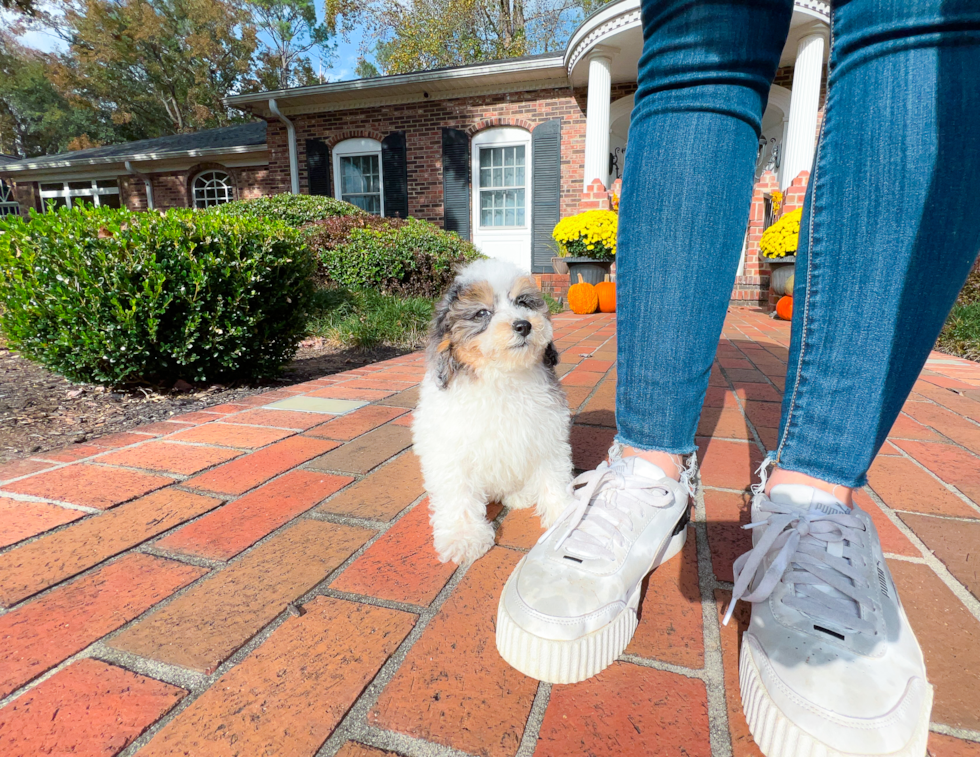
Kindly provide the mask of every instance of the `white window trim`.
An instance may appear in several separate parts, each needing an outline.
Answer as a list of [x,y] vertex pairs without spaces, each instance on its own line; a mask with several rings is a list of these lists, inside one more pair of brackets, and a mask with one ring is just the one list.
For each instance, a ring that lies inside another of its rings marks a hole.
[[380,190],[380,215],[385,217],[384,196],[384,179],[381,155],[381,142],[368,138],[351,138],[340,142],[331,149],[331,157],[333,173],[333,185],[336,199],[343,200],[340,166],[340,157],[345,156],[355,156],[376,155],[378,159]]
[[[109,181],[114,179],[105,178],[101,179],[91,179],[91,189],[69,189],[69,183],[79,183],[85,179],[76,179],[60,181],[46,181],[37,183],[42,205],[46,211],[47,205],[46,200],[56,198],[64,198],[68,208],[72,208],[72,197],[88,197],[93,198],[93,204],[97,207],[101,206],[100,197],[107,195],[120,195],[118,180],[114,187],[106,188],[97,186],[98,181]],[[64,187],[60,190],[41,189],[43,184],[60,184]]]
[[[532,227],[532,180],[531,132],[515,127],[500,127],[485,130],[478,133],[471,141],[472,210],[473,224],[475,229],[494,234],[512,232],[523,235]],[[506,147],[525,145],[525,224],[521,226],[483,226],[481,222],[480,193],[481,195],[479,151],[481,147]]]
[[[196,173],[190,182],[191,202],[192,209],[205,209],[230,202],[236,201],[237,194],[234,179],[229,171],[219,168],[207,168]],[[230,195],[229,200],[211,205],[198,206],[197,197],[197,181],[203,176],[214,173],[224,174],[227,178],[227,184],[230,190]]]
[[0,178],[0,218],[9,215],[20,215],[20,207],[14,195],[13,186]]

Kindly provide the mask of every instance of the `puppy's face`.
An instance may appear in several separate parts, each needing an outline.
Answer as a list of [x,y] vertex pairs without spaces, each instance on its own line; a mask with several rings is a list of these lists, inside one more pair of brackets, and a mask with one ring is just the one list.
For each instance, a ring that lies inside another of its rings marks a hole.
[[440,384],[445,388],[456,372],[467,371],[479,376],[489,368],[500,371],[516,371],[541,362],[553,368],[559,358],[552,343],[552,329],[548,309],[533,279],[521,275],[504,284],[498,282],[496,288],[490,280],[456,280],[437,308],[430,337],[429,358],[436,367]]

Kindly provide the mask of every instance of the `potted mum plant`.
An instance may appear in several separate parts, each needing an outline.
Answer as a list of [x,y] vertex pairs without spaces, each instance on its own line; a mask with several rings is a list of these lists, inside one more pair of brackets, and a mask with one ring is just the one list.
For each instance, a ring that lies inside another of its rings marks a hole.
[[786,283],[795,271],[796,252],[798,248],[799,232],[803,209],[797,209],[783,216],[763,233],[760,243],[760,253],[769,263],[771,270],[771,279],[770,286],[777,295],[791,294],[787,289]]
[[[559,249],[559,261],[567,266],[568,273],[572,282],[577,282],[580,274],[583,281],[593,284],[601,283],[610,272],[615,255],[617,239],[618,217],[616,212],[609,210],[589,210],[561,220],[552,232]],[[560,271],[560,266],[556,264],[556,270]]]

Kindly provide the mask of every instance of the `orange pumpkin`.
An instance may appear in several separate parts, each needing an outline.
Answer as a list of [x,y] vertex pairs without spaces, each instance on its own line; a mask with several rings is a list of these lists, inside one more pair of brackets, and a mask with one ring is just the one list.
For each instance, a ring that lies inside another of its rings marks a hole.
[[609,280],[609,275],[606,275],[605,280],[595,285],[595,290],[598,298],[599,306],[599,311],[605,313],[612,313],[616,311],[616,287],[615,283]]
[[569,288],[567,296],[569,306],[572,311],[577,314],[591,314],[596,312],[599,302],[595,287],[591,284],[584,281],[582,275],[578,273],[578,283],[574,284]]
[[790,321],[792,320],[793,304],[793,297],[788,295],[783,297],[777,302],[776,309],[776,314],[780,319]]

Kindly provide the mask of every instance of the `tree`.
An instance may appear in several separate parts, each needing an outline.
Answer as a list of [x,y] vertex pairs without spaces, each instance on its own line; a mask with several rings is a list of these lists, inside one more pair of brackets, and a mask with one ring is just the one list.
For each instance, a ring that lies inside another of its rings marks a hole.
[[19,12],[33,17],[37,12],[36,6],[33,0],[0,0],[0,9],[11,11]]
[[253,69],[252,57],[257,45],[255,30],[244,8],[217,0],[64,0],[60,13],[48,17],[69,45],[66,64],[55,70],[55,84],[74,104],[97,103],[113,112],[113,122],[118,125],[134,124],[140,132],[150,137],[226,125],[241,118],[226,109],[221,101],[226,94],[239,90]]
[[355,68],[355,73],[357,77],[363,79],[380,77],[380,72],[374,63],[373,63],[362,56],[358,60],[357,64]]
[[126,138],[139,138],[113,124],[109,112],[91,103],[73,104],[52,84],[53,71],[66,64],[55,56],[27,48],[5,32],[0,32],[0,152],[28,157],[97,145]]
[[329,44],[331,35],[326,26],[317,22],[316,11],[313,0],[248,0],[247,5],[252,20],[260,34],[260,39],[268,40],[264,49],[258,55],[259,66],[255,76],[262,89],[284,89],[290,87],[319,83],[319,77],[314,73],[308,53],[316,50],[328,56],[331,52]]
[[365,25],[370,39],[377,45],[377,58],[385,73],[398,73],[522,56],[562,49],[574,27],[597,0],[325,0],[327,21],[332,27],[346,33],[358,25]]

